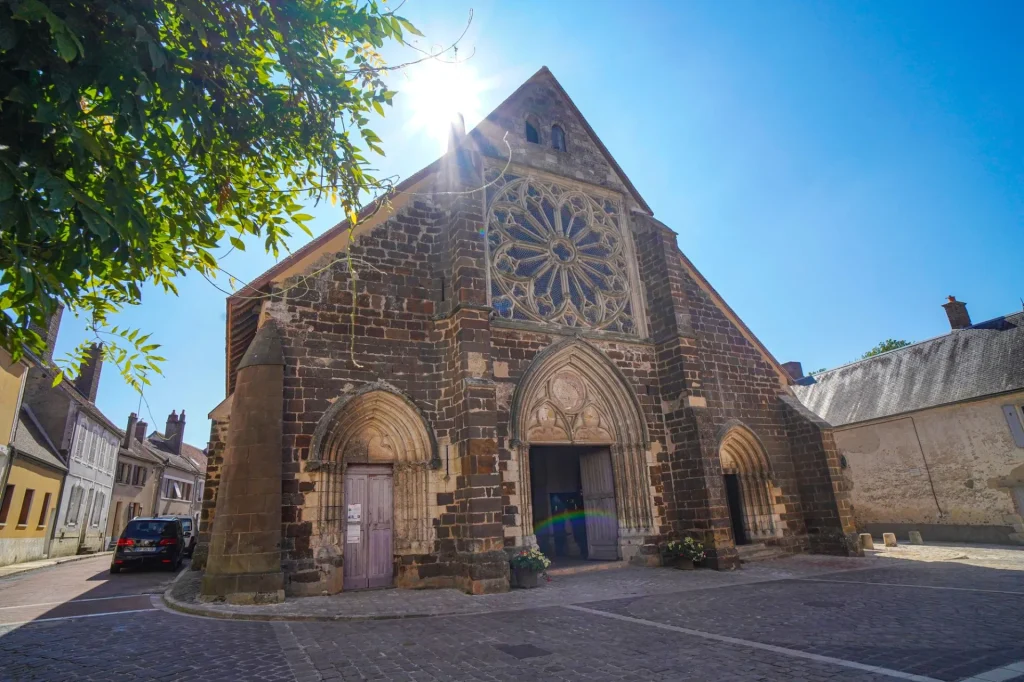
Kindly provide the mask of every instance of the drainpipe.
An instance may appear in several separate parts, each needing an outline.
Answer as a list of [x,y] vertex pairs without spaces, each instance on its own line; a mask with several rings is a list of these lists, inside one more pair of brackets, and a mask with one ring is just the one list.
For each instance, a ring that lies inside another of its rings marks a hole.
[[916,422],[912,416],[908,416],[911,422],[914,430],[915,436],[926,472],[932,495],[940,518],[944,515],[938,500],[930,470],[917,429]]

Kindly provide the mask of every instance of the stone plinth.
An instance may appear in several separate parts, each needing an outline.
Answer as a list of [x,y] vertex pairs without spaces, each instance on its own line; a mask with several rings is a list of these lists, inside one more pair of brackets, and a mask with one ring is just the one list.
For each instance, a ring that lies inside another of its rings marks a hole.
[[884,545],[887,547],[897,547],[897,541],[894,533],[884,533],[883,536]]
[[870,533],[862,533],[858,535],[862,551],[863,550],[873,550],[874,548],[873,539]]
[[923,540],[920,532],[915,530],[908,531],[908,536],[910,544],[915,545],[923,545]]
[[204,599],[223,599],[232,603],[272,603],[284,600],[284,586],[281,565],[281,506],[283,370],[283,357],[278,329],[272,321],[260,328],[239,365],[231,418],[221,472],[221,477],[202,593]]

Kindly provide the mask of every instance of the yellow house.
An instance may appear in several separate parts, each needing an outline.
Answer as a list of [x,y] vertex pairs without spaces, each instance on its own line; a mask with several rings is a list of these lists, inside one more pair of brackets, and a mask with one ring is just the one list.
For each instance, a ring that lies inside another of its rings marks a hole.
[[67,469],[56,449],[27,406],[22,406],[16,423],[14,437],[8,448],[9,464],[0,501],[0,565],[36,560],[47,556],[58,506]]
[[28,365],[25,360],[12,363],[11,356],[4,350],[0,348],[0,480],[2,480],[9,462],[8,445],[13,438],[18,415],[22,401]]

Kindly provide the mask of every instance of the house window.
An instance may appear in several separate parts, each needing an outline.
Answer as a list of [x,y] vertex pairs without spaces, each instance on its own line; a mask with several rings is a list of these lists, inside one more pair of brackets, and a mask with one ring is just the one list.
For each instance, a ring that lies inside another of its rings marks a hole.
[[41,529],[45,527],[47,522],[47,516],[51,499],[51,493],[45,493],[36,528]]
[[127,463],[122,462],[117,465],[116,481],[119,483],[129,483],[129,473],[132,467]]
[[69,499],[68,508],[66,515],[65,524],[69,526],[76,526],[82,502],[82,488],[76,484],[72,489]]
[[537,128],[529,120],[525,124],[525,134],[527,142],[535,143],[535,144],[539,143],[539,134]]
[[0,504],[0,525],[6,524],[9,513],[12,500],[13,499],[15,486],[13,484],[9,484],[5,487],[2,501]]
[[34,489],[26,489],[23,496],[22,504],[18,520],[18,527],[26,527],[29,516],[34,495]]
[[184,481],[173,479],[166,479],[164,483],[163,497],[166,499],[177,500],[184,500],[189,499],[189,495],[186,491],[186,487],[191,485]]
[[553,125],[551,131],[551,144],[553,148],[559,151],[566,151],[566,142],[564,130],[558,125]]
[[139,486],[145,485],[147,474],[147,469],[143,466],[135,465],[132,475],[132,484]]
[[101,519],[104,501],[105,501],[105,495],[101,493],[96,496],[92,510],[90,522],[91,526],[95,527],[99,525]]

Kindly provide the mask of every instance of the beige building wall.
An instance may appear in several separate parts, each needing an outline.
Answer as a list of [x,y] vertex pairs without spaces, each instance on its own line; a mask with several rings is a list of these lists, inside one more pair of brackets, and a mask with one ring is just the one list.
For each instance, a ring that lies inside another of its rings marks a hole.
[[0,446],[6,446],[11,440],[19,409],[20,409],[23,383],[27,367],[20,362],[12,363],[10,354],[0,348]]
[[1024,521],[1021,516],[1024,499],[1024,449],[1016,444],[1002,406],[1017,405],[1019,419],[1024,400],[1023,392],[920,411],[903,416],[835,429],[835,440],[849,467],[844,472],[851,486],[856,521],[860,530],[880,533],[889,530],[904,536],[907,530],[919,529],[926,540],[1024,543]]
[[[128,512],[133,503],[139,504],[137,516],[149,516],[152,512],[153,502],[160,479],[160,469],[156,464],[142,460],[119,455],[118,465],[124,463],[130,466],[126,482],[115,481],[113,488],[108,517],[108,537],[116,539],[129,520]],[[140,486],[131,483],[134,475],[132,470],[136,467],[143,467],[146,471],[145,483]]]

